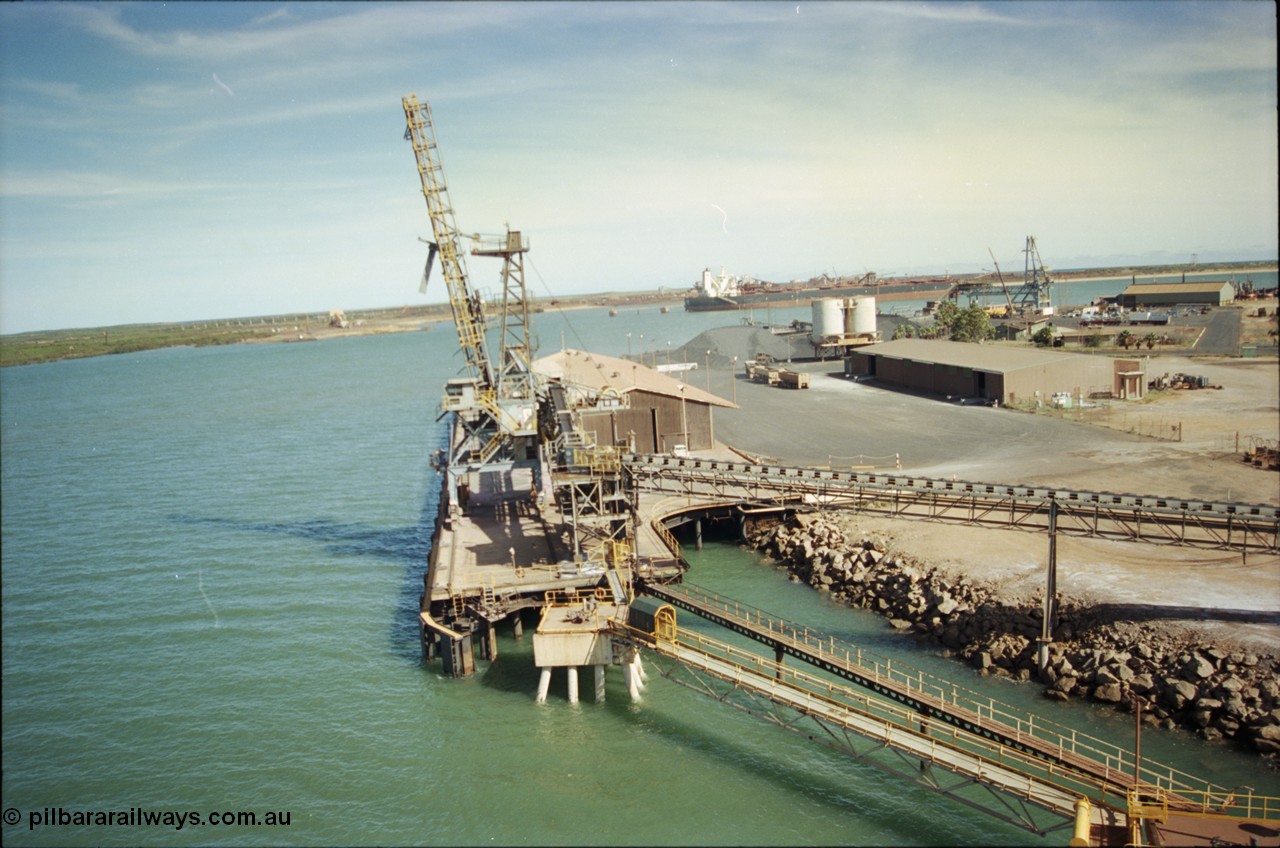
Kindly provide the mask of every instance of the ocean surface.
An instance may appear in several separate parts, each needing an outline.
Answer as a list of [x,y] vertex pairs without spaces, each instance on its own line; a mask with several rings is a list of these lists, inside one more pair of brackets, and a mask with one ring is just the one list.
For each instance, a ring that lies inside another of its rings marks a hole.
[[[629,703],[620,673],[609,673],[607,702],[567,704],[563,677],[556,677],[548,703],[537,705],[531,639],[503,634],[500,658],[466,681],[447,679],[420,658],[415,619],[439,485],[428,459],[445,437],[435,415],[443,381],[462,365],[452,324],[436,324],[426,332],[303,343],[181,348],[0,370],[3,700],[3,842],[7,845],[385,844],[440,845],[1063,844],[1062,833],[1045,840],[652,675],[641,703]],[[963,666],[920,650],[877,617],[835,605],[729,542],[690,553],[693,581],[849,640],[1109,739],[1132,739],[1131,718],[1040,699],[1037,687],[979,678]],[[602,308],[536,316],[542,354],[566,345],[616,355],[646,351],[657,356],[736,316],[646,308],[611,317]],[[1280,782],[1252,757],[1178,735],[1148,731],[1143,755],[1219,781],[1280,795]],[[806,315],[775,310],[774,322]]]

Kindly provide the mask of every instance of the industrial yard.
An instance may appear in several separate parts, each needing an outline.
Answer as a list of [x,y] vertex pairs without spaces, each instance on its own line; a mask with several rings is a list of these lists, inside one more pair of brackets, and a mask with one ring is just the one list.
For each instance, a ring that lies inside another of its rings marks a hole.
[[[450,437],[432,460],[443,476],[418,617],[423,658],[451,677],[470,677],[499,656],[502,629],[523,634],[525,612],[535,613],[536,702],[547,702],[555,675],[564,674],[570,704],[579,701],[579,670],[592,667],[596,702],[605,699],[607,667],[621,667],[630,700],[641,699],[644,653],[664,676],[757,715],[793,710],[836,736],[854,734],[928,771],[935,765],[1025,805],[1010,818],[1005,798],[965,801],[1040,834],[1070,825],[1074,843],[1130,841],[1175,818],[1204,839],[1199,819],[1217,813],[1221,788],[1130,755],[1120,745],[1046,727],[1044,720],[962,695],[956,683],[894,670],[851,644],[685,582],[684,543],[702,549],[704,525],[732,528],[737,538],[774,554],[797,581],[888,615],[894,628],[934,638],[982,670],[1047,683],[1059,701],[1075,695],[1116,703],[1147,693],[1153,719],[1170,728],[1193,720],[1207,739],[1230,738],[1265,755],[1280,754],[1271,634],[1154,633],[1139,643],[1117,635],[1121,618],[1189,618],[1273,625],[1280,609],[1268,596],[1278,561],[1274,476],[1250,465],[1213,474],[1208,439],[1233,439],[1268,443],[1277,408],[1275,361],[1254,358],[1231,373],[1157,376],[1149,361],[979,344],[992,335],[984,306],[943,303],[928,337],[884,340],[872,297],[814,301],[812,324],[796,320],[781,333],[752,326],[705,331],[659,364],[569,348],[536,360],[524,272],[528,242],[519,231],[472,243],[471,254],[503,259],[501,317],[492,322],[468,279],[429,107],[411,94],[401,101],[432,228],[423,286],[438,255],[467,374],[446,379],[440,410],[450,415]],[[1184,441],[1184,421],[1128,432],[1036,414],[1041,409],[1089,409],[1214,386],[1214,396],[1234,377],[1232,418],[1204,421],[1193,442]],[[1223,565],[1240,588],[1205,603],[1190,582],[1120,604],[1121,615],[1099,616],[1095,596],[1114,612],[1123,593],[1097,579],[1150,583],[1150,567],[1194,572]],[[1050,315],[1049,283],[1028,236],[1028,278],[1007,305],[1026,315]],[[677,608],[773,649],[771,659],[680,624]],[[1161,541],[1196,553],[1124,562],[1105,545],[1155,546]],[[1275,818],[1268,805],[1250,792],[1230,831]],[[937,526],[899,539],[894,524],[860,528],[863,513]],[[1019,551],[993,558],[987,535],[1022,535]],[[851,689],[783,664],[787,655],[852,683]],[[1121,495],[1101,490],[1098,465],[1138,493]],[[785,335],[786,365],[765,349]],[[1153,464],[1175,469],[1160,481],[1140,471]],[[498,327],[499,353],[491,356],[485,327]],[[1064,557],[1064,592],[1057,587],[1059,535]],[[1204,685],[1173,683],[1183,667]],[[924,558],[964,547],[959,561]],[[1046,575],[1041,602],[1031,588],[1036,573]],[[705,391],[687,379],[700,360]],[[850,739],[836,748],[867,755]],[[979,526],[984,537],[960,539]]]
[[[812,373],[809,392],[783,392],[738,378],[738,408],[717,412],[718,438],[747,454],[783,463],[827,467],[875,467],[928,477],[1271,504],[1280,503],[1280,474],[1249,466],[1241,458],[1251,440],[1275,440],[1280,419],[1280,365],[1274,360],[1166,358],[1152,360],[1152,371],[1192,371],[1206,376],[1222,389],[1150,393],[1144,402],[1115,401],[1075,412],[1079,421],[1046,407],[1037,413],[949,403],[935,396],[891,390],[846,379],[830,362],[795,365]],[[1072,599],[1197,609],[1185,618],[1161,617],[1199,627],[1217,638],[1239,639],[1271,651],[1280,650],[1280,557],[1215,554],[1091,539],[1059,542],[1060,592]],[[1042,535],[864,516],[849,522],[864,532],[892,537],[895,548],[997,588],[1011,602],[1042,590],[1046,548]],[[1260,613],[1247,620],[1216,621],[1214,609]],[[1176,424],[1182,441],[1164,436]],[[1137,434],[1144,425],[1160,437]]]

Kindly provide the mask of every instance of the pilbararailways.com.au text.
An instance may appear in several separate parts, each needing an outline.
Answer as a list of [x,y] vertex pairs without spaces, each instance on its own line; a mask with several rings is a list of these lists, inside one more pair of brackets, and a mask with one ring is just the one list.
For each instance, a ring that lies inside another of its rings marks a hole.
[[167,827],[180,831],[187,827],[213,826],[218,827],[234,826],[245,827],[287,827],[291,825],[292,812],[287,810],[257,812],[253,811],[221,810],[202,812],[191,810],[158,810],[135,807],[121,810],[100,810],[68,809],[61,807],[47,807],[23,813],[15,808],[6,808],[3,813],[4,824],[12,826],[25,820],[28,830],[45,827]]

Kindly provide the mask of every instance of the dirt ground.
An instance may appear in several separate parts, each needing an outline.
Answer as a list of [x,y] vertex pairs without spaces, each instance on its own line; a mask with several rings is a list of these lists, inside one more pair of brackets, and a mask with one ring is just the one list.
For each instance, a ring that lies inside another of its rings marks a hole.
[[[738,390],[740,410],[717,411],[717,434],[726,443],[758,453],[763,444],[776,459],[821,464],[820,455],[855,452],[830,445],[844,430],[857,431],[859,444],[875,444],[867,453],[892,453],[896,444],[903,458],[920,457],[922,464],[903,465],[906,472],[926,476],[1189,498],[1280,505],[1280,473],[1253,468],[1240,460],[1240,452],[1254,439],[1280,439],[1280,363],[1275,359],[1192,358],[1159,356],[1146,363],[1149,375],[1180,372],[1202,375],[1223,388],[1163,392],[1140,403],[1115,401],[1072,421],[1052,415],[966,407],[839,381],[814,379],[810,392],[783,392],[777,389]],[[1123,608],[1136,620],[1160,622],[1170,630],[1193,631],[1209,642],[1280,654],[1280,557],[1089,539],[1059,537],[1057,551],[1059,592],[1068,599]],[[895,549],[994,587],[1010,599],[1026,599],[1043,589],[1048,558],[1048,539],[1039,533],[861,516],[854,523],[859,530],[887,537]],[[1140,434],[1179,425],[1182,441]],[[769,422],[784,419],[789,439],[782,441]],[[875,443],[872,436],[888,430],[890,441]]]

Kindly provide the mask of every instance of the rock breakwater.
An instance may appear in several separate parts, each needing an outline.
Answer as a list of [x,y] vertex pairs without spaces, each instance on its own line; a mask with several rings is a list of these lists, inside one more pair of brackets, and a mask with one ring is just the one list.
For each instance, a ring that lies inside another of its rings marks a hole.
[[1144,723],[1188,730],[1208,740],[1230,740],[1261,753],[1275,766],[1280,759],[1280,687],[1277,658],[1232,646],[1212,645],[1177,628],[1126,620],[1100,607],[1068,600],[1059,602],[1045,669],[1038,670],[1037,643],[1042,627],[1041,598],[1003,598],[996,590],[894,550],[891,537],[859,533],[851,518],[797,515],[784,521],[759,523],[747,529],[748,544],[775,559],[791,576],[838,600],[882,614],[895,628],[942,647],[943,653],[969,663],[981,673],[1041,684],[1048,699],[1083,698],[1132,712],[1135,696],[1142,699]]

